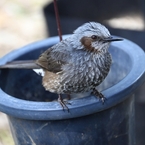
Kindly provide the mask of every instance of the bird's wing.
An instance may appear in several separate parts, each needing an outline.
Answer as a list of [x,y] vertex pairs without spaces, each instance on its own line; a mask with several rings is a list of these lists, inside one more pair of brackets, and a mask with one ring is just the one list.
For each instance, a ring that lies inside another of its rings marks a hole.
[[62,49],[57,47],[55,48],[56,47],[52,47],[48,49],[43,53],[41,54],[39,58],[36,62],[36,64],[37,64],[43,68],[51,72],[57,73],[58,72],[62,71],[62,65],[64,65],[68,63],[69,63],[70,53],[71,52],[67,49],[63,49],[63,46]]

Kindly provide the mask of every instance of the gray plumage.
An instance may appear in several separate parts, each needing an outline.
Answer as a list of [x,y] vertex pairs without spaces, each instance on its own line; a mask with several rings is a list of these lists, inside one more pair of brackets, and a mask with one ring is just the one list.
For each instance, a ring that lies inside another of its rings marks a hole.
[[[57,74],[57,78],[58,78],[55,84],[55,86],[50,84],[54,82],[53,81],[47,77],[47,81],[44,74],[43,84],[46,89],[52,92],[59,93],[57,94],[62,94],[66,93],[67,94],[84,92],[89,91],[96,87],[98,85],[104,80],[108,73],[111,65],[111,57],[108,51],[108,49],[110,42],[105,42],[105,38],[109,38],[111,37],[109,32],[107,28],[106,28],[102,25],[98,23],[92,22],[85,24],[74,31],[74,34],[73,34],[68,38],[55,45],[44,52],[37,61],[37,64],[44,68],[46,70],[54,73]],[[87,42],[92,44],[89,46],[85,46],[81,40],[85,37]],[[91,37],[93,36],[97,36],[97,38],[93,39]]]
[[[48,49],[43,53],[40,56],[35,62],[33,66],[31,63],[32,68],[42,68],[44,72],[44,77],[43,75],[42,83],[46,90],[59,94],[58,100],[62,106],[64,109],[64,107],[68,108],[65,103],[61,98],[60,94],[66,94],[79,93],[91,91],[95,95],[99,97],[104,104],[105,97],[99,92],[95,88],[104,80],[108,73],[110,69],[111,63],[112,61],[110,53],[108,51],[109,46],[111,41],[118,41],[123,40],[118,38],[113,38],[110,34],[107,28],[99,23],[94,22],[90,22],[83,25],[77,28],[71,36],[60,42]],[[8,68],[6,64],[5,66],[0,66],[0,68]],[[9,68],[14,68],[14,62],[11,67]],[[28,65],[27,68],[31,68]],[[25,65],[20,65],[23,66]]]

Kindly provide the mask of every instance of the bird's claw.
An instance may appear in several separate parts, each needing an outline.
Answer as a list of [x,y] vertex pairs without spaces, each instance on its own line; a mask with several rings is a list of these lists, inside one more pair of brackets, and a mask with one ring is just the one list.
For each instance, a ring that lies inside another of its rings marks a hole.
[[66,104],[67,104],[71,105],[72,104],[68,102],[63,100],[61,96],[62,95],[59,95],[58,99],[58,103],[59,102],[63,109],[64,112],[66,107],[67,110],[69,114],[69,109]]
[[95,89],[93,89],[92,94],[93,94],[99,98],[99,99],[102,103],[104,106],[104,104],[107,99],[108,98],[104,97],[104,95],[97,90]]
[[101,101],[103,105],[104,105],[104,104],[107,99],[107,98],[103,96],[104,97],[100,96],[102,97],[98,96],[100,101]]

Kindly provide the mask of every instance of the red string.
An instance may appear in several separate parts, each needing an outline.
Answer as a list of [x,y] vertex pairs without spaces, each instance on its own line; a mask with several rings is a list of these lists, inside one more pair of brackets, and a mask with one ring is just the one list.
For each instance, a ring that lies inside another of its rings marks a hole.
[[54,7],[56,19],[57,25],[57,29],[60,40],[61,42],[62,40],[62,33],[60,23],[59,14],[56,0],[54,0]]

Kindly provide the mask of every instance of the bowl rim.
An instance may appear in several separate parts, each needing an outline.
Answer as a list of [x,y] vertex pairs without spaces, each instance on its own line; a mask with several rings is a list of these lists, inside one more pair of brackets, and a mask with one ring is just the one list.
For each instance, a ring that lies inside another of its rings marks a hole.
[[[43,120],[59,120],[73,118],[87,115],[102,111],[107,109],[123,101],[131,95],[136,88],[142,84],[145,80],[145,54],[143,50],[136,44],[128,40],[123,38],[124,40],[121,42],[117,42],[111,43],[111,46],[117,47],[117,48],[121,49],[130,56],[130,58],[133,63],[131,71],[130,71],[126,77],[113,86],[101,92],[107,97],[107,101],[103,106],[95,96],[90,96],[82,98],[72,100],[68,101],[73,105],[69,105],[70,113],[62,111],[62,109],[59,103],[55,101],[56,102],[40,102],[28,101],[16,98],[6,93],[0,88],[0,111],[12,116],[24,119]],[[5,64],[6,62],[14,60],[14,59],[23,54],[33,50],[40,49],[40,47],[47,47],[49,43],[50,46],[55,44],[60,41],[59,40],[58,36],[54,36],[40,41],[29,44],[19,49],[13,51],[9,53],[0,59],[0,65]],[[71,35],[63,35],[63,39],[67,38],[67,37]]]

